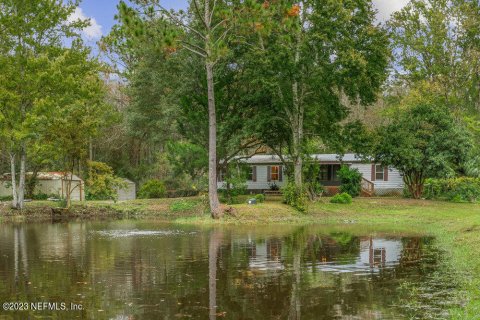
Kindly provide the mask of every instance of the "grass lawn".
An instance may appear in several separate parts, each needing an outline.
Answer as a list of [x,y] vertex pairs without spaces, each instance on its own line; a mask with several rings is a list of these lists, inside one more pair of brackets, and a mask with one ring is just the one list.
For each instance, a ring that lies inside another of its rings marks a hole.
[[[449,258],[447,262],[459,277],[466,294],[466,303],[464,308],[452,311],[452,319],[480,319],[480,205],[474,204],[419,200],[383,198],[366,198],[354,199],[353,204],[347,205],[330,203],[328,197],[310,205],[307,213],[300,213],[278,201],[269,201],[256,205],[239,204],[233,206],[233,214],[226,216],[221,220],[213,221],[205,211],[205,199],[197,197],[181,199],[138,200],[118,203],[106,202],[89,202],[85,204],[75,204],[73,208],[80,208],[85,211],[113,210],[122,213],[125,218],[147,218],[162,219],[178,223],[213,225],[236,224],[248,224],[259,226],[276,223],[301,224],[335,224],[349,228],[353,227],[380,230],[387,232],[405,230],[425,233],[436,237],[438,245],[444,250]],[[34,212],[53,204],[44,202],[28,203],[28,212]]]

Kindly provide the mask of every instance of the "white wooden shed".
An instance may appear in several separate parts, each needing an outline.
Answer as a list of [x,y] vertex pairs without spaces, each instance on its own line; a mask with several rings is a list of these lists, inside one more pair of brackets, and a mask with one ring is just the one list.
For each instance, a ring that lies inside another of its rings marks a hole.
[[[71,180],[71,200],[78,201],[85,201],[84,183],[82,179],[75,175],[69,173],[59,172],[39,172],[37,175],[37,183],[34,192],[36,194],[44,194],[61,198],[65,198],[66,196],[68,180]],[[0,196],[10,196],[12,195],[10,174],[4,174],[0,182]],[[26,175],[31,176],[31,172]]]
[[119,201],[134,200],[136,199],[136,184],[132,181],[127,179],[123,179],[123,181],[125,185],[123,188],[119,188],[117,191],[118,198],[117,200]]

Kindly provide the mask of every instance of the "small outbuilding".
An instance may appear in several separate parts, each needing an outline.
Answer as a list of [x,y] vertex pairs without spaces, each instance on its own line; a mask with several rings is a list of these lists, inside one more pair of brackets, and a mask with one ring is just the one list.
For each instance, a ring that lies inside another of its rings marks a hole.
[[118,188],[117,193],[118,198],[117,200],[119,201],[134,200],[136,199],[136,184],[132,181],[127,179],[123,179],[124,185],[122,188]]
[[[65,198],[66,196],[68,182],[71,180],[71,200],[78,201],[85,201],[84,183],[82,179],[75,175],[62,172],[39,172],[37,175],[37,182],[35,187],[34,194],[43,194],[60,198]],[[1,179],[0,184],[0,196],[4,197],[12,195],[11,184],[11,174],[4,174]],[[27,173],[27,176],[31,176],[34,173]]]

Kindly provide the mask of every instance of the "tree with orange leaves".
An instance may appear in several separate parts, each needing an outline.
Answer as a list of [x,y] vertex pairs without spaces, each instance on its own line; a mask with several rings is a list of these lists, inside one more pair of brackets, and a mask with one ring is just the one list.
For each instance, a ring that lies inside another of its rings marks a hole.
[[348,111],[345,101],[354,101],[366,106],[376,100],[378,91],[386,78],[389,58],[388,39],[385,30],[375,24],[375,12],[371,0],[347,0],[341,1],[319,0],[279,0],[274,2],[264,3],[256,18],[265,27],[247,38],[249,44],[256,43],[248,59],[251,67],[249,76],[256,90],[264,90],[269,92],[272,101],[271,119],[280,119],[282,124],[270,126],[268,139],[272,138],[271,128],[279,128],[278,136],[283,136],[286,127],[289,134],[284,143],[287,147],[276,152],[288,154],[294,164],[290,175],[298,188],[302,188],[303,157],[308,153],[306,149],[309,141],[316,139],[327,145],[337,138],[341,127],[339,123],[347,117]]

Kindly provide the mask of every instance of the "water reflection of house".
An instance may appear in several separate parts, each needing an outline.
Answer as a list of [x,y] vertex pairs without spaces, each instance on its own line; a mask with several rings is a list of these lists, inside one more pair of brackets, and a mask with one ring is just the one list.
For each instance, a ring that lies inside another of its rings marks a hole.
[[234,247],[236,247],[247,252],[249,268],[257,271],[280,270],[284,269],[281,259],[282,257],[282,240],[277,238],[271,238],[264,241],[259,241],[249,237],[248,239],[234,239]]
[[[346,273],[350,272],[362,274],[363,273],[379,272],[382,268],[389,267],[393,267],[399,264],[404,247],[403,243],[400,239],[396,239],[365,237],[361,237],[349,243],[347,247],[341,245],[334,239],[329,237],[321,238],[321,246],[314,249],[315,260],[306,263],[307,266],[321,271],[339,273]],[[282,260],[282,240],[275,238],[270,238],[261,243],[251,239],[244,241],[238,239],[235,244],[247,251],[249,268],[256,271],[283,270],[285,267]]]
[[381,268],[396,266],[399,262],[403,248],[402,240],[378,238],[366,237],[362,237],[360,240],[360,252],[356,259],[352,262],[343,264],[338,261],[333,260],[327,261],[321,261],[318,265],[318,269],[325,272],[346,273],[351,272],[360,273],[369,272],[367,273],[378,272]]
[[371,267],[384,266],[388,264],[394,263],[398,263],[400,259],[403,248],[401,240],[389,239],[375,239],[371,237],[366,238],[362,238],[360,244],[361,253],[360,254],[360,260],[363,264],[367,264]]
[[255,269],[261,271],[276,270],[280,270],[285,269],[281,261],[282,243],[280,239],[272,238],[262,243],[255,243],[251,244],[256,248],[251,252],[255,254],[250,257],[249,266],[251,269]]

